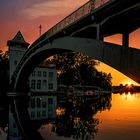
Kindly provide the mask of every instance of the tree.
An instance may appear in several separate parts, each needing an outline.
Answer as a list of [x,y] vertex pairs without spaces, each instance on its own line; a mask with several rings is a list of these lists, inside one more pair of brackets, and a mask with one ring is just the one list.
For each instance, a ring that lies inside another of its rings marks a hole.
[[91,57],[83,55],[82,53],[62,53],[64,54],[55,55],[51,60],[47,60],[43,63],[49,64],[47,63],[55,63],[56,65],[57,70],[58,74],[58,83],[61,84],[70,85],[77,84],[82,85],[99,86],[103,88],[110,89],[112,84],[111,83],[111,74],[107,74],[102,72],[98,72],[95,66],[99,64],[100,63],[96,61],[91,58]]
[[1,94],[5,94],[7,91],[9,84],[9,59],[8,52],[5,52],[5,53],[1,51],[0,52],[0,92]]
[[3,129],[4,129],[8,122],[8,100],[6,94],[8,89],[9,83],[9,59],[8,52],[5,52],[5,53],[1,51],[0,52],[0,96],[1,94],[0,99],[0,109],[1,107],[0,112],[0,125],[2,128]]

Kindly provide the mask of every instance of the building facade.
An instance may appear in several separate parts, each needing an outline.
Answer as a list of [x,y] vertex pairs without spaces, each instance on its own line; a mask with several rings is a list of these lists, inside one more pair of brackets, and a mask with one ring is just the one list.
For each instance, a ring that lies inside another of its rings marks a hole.
[[56,116],[55,112],[57,104],[57,100],[56,96],[46,95],[48,96],[41,95],[37,95],[39,96],[33,96],[31,97],[28,110],[31,118],[33,120],[43,120],[50,119],[54,119]]
[[49,65],[48,67],[40,66],[34,69],[34,70],[30,76],[28,80],[28,84],[31,91],[34,92],[40,92],[57,91],[57,77],[55,65],[51,65],[53,64]]

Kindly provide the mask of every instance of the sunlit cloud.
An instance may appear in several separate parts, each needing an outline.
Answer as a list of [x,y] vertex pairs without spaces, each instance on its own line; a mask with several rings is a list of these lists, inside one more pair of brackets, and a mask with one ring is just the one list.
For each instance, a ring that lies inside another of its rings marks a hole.
[[40,3],[36,3],[31,6],[31,7],[23,9],[20,14],[22,14],[30,19],[34,19],[46,16],[55,16],[60,15],[62,16],[67,14],[71,12],[89,0],[48,0],[46,1],[41,1]]

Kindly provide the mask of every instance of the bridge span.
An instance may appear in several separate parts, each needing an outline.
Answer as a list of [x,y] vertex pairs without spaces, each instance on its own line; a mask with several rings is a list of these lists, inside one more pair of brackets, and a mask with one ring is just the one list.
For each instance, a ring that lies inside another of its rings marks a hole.
[[[26,91],[23,86],[32,70],[45,58],[59,53],[72,51],[73,52],[81,52],[105,63],[120,71],[134,80],[140,83],[140,50],[129,47],[129,34],[133,31],[139,28],[140,24],[140,2],[137,0],[120,0],[122,1],[114,0],[91,0],[84,5],[65,18],[45,33],[33,43],[24,55],[17,67],[12,77],[11,82],[11,91],[19,93],[19,96],[22,91]],[[34,130],[31,124],[23,98],[27,98],[18,96],[13,98],[11,103],[13,110],[14,117],[17,121],[20,128],[24,135],[25,139],[30,140],[32,139],[37,140],[42,140],[41,136]],[[122,34],[122,46],[104,42],[104,37],[119,33]],[[25,115],[22,115],[24,111]],[[7,43],[10,44],[10,42]]]
[[128,47],[124,47],[119,45],[114,44],[100,41],[93,39],[82,38],[74,37],[68,37],[70,36],[66,37],[59,38],[40,47],[31,55],[27,58],[23,66],[22,64],[20,71],[20,74],[18,74],[15,83],[16,86],[14,87],[19,93],[23,91],[23,85],[25,85],[29,75],[27,75],[28,71],[30,71],[37,65],[47,57],[49,57],[53,55],[58,54],[65,52],[80,52],[104,63],[114,68],[139,83],[140,83],[140,73],[137,72],[140,71],[140,50],[138,49]]

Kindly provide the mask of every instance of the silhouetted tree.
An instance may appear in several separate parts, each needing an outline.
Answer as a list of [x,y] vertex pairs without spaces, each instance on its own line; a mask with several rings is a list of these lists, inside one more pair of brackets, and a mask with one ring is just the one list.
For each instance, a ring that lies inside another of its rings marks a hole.
[[55,55],[52,59],[48,61],[43,62],[47,64],[51,62],[56,64],[56,66],[58,73],[58,83],[68,85],[78,84],[83,85],[91,85],[91,86],[95,85],[99,86],[103,88],[107,88],[110,89],[111,87],[111,74],[107,74],[102,72],[98,72],[95,66],[99,64],[100,63],[94,60],[90,57],[82,54],[83,53],[62,53],[64,54]]
[[5,52],[5,53],[1,51],[0,52],[0,126],[3,130],[5,128],[8,122],[8,100],[6,96],[6,93],[8,89],[9,81],[9,59],[8,52]]
[[9,59],[8,52],[3,53],[5,52],[0,51],[0,93],[3,94],[1,93],[5,94],[8,88],[9,82]]

